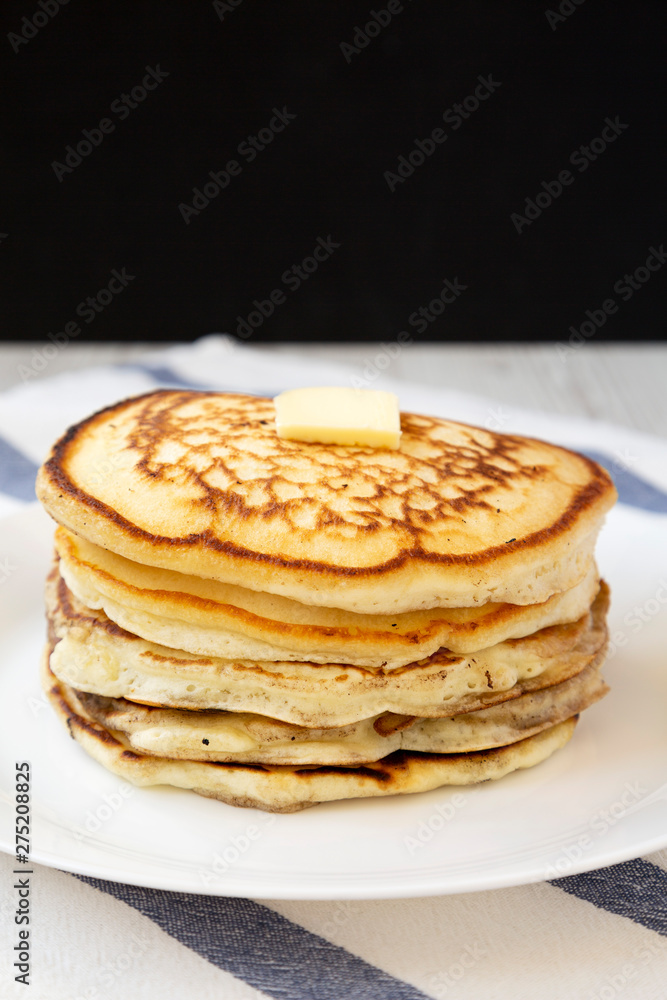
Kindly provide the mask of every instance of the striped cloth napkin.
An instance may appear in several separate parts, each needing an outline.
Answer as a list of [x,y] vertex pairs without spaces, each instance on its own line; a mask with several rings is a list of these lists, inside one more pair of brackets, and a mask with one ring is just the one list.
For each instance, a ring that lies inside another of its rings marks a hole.
[[[100,1000],[106,998],[226,1000],[236,998],[407,1000],[428,997],[515,1000],[519,998],[609,1000],[616,997],[664,1000],[667,995],[667,850],[600,870],[514,888],[419,899],[308,902],[217,897],[138,887],[31,865],[31,966],[29,991],[16,979],[16,861],[9,855],[0,856],[2,926],[0,952],[0,997],[39,1000]],[[450,416],[494,430],[526,432],[575,447],[603,461],[615,477],[622,504],[667,517],[667,445],[658,439],[603,424],[522,411],[458,392],[438,390],[373,373],[262,352],[212,334],[192,345],[149,354],[143,363],[120,364],[25,382],[0,396],[0,518],[34,501],[34,474],[53,440],[70,424],[109,403],[162,385],[237,390],[269,395],[301,385],[361,383],[399,392],[402,408]]]

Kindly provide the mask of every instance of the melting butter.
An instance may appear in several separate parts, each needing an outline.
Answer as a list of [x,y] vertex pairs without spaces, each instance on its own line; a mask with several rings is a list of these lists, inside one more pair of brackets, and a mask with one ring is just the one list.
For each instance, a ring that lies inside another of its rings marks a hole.
[[392,393],[382,391],[341,387],[312,387],[285,391],[275,397],[276,427],[279,438],[339,445],[357,445],[397,450],[400,443],[400,416],[397,397]]

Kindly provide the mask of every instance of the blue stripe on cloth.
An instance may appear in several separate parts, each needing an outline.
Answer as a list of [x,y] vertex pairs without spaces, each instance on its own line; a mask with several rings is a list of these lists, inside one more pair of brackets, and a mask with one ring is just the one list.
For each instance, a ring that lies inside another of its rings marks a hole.
[[667,936],[667,872],[650,862],[639,858],[603,869],[553,880],[551,884],[614,914],[625,917],[659,934]]
[[79,879],[133,907],[157,924],[162,930],[218,967],[270,996],[285,1000],[429,1000],[426,994],[300,926],[265,906],[248,899],[206,896],[139,887],[78,875]]
[[587,449],[583,453],[606,468],[613,480],[618,491],[620,502],[637,508],[655,513],[667,514],[667,493],[636,475],[610,455]]
[[35,500],[35,492],[34,488],[38,467],[35,463],[3,438],[0,436],[0,491],[19,500],[30,501]]

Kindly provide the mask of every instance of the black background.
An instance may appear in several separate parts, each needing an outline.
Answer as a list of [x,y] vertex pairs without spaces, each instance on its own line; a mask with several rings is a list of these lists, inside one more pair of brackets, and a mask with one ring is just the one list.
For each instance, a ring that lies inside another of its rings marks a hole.
[[[212,331],[229,332],[277,287],[287,298],[255,331],[254,340],[366,340],[394,338],[403,329],[422,340],[562,340],[607,298],[619,304],[594,340],[662,338],[665,274],[658,272],[625,303],[613,290],[614,282],[643,265],[651,247],[667,240],[664,212],[664,3],[552,3],[404,0],[402,12],[347,61],[341,49],[385,2],[243,0],[228,11],[209,2],[136,2],[70,0],[25,43],[10,42],[41,9],[36,0],[3,3],[2,49],[4,145],[0,252],[4,339],[41,339],[77,320],[83,339],[189,340]],[[240,174],[187,225],[179,208],[233,157],[243,166]],[[519,235],[510,218],[565,168],[575,181]],[[449,136],[393,193],[383,175],[440,126]],[[607,116],[628,126],[584,173],[569,164],[570,153],[600,135]],[[277,107],[297,116],[251,163],[237,153],[238,143],[268,125]],[[421,335],[407,317],[438,295],[446,277],[467,288]],[[116,128],[59,182],[53,166],[106,116]],[[106,286],[115,267],[135,277],[89,324],[76,316],[77,305]],[[318,236],[341,244],[297,290],[287,288],[280,275],[312,253]],[[443,112],[473,93],[480,75],[502,83],[456,131],[443,121]],[[169,75],[123,120],[109,111],[112,102],[141,83],[149,65]],[[546,11],[572,10],[552,27]]]

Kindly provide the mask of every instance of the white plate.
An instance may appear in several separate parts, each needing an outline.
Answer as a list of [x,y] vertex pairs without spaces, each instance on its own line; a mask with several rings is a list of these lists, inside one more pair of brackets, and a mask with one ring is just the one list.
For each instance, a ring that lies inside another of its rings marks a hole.
[[52,523],[36,505],[0,523],[0,634],[2,641],[2,697],[0,705],[0,849],[14,854],[14,761],[30,760],[32,772],[32,858],[39,863],[111,880],[165,889],[269,899],[349,899],[411,897],[482,890],[580,872],[635,857],[667,844],[667,518],[618,506],[610,515],[599,544],[599,563],[613,591],[611,626],[617,648],[604,671],[613,692],[583,715],[572,742],[542,765],[472,789],[442,789],[419,795],[326,804],[295,814],[274,816],[254,810],[238,809],[170,787],[135,789],[96,764],[68,736],[42,696],[37,677],[44,632],[42,590],[51,550]]

